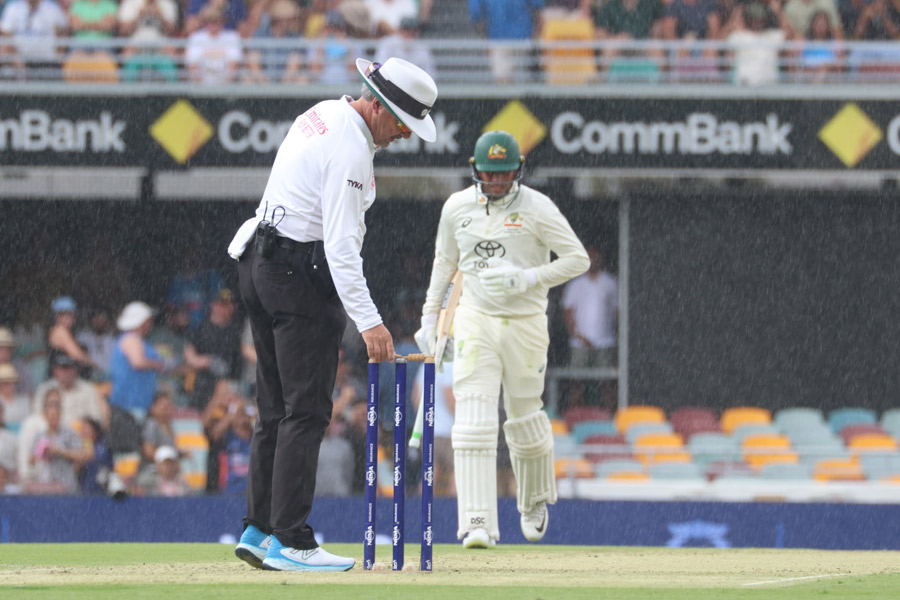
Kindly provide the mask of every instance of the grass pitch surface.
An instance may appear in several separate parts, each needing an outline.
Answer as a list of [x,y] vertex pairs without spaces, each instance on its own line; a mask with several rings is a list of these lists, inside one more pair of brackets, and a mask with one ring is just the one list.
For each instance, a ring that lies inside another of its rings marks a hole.
[[[432,573],[361,570],[361,545],[328,544],[330,552],[357,557],[357,566],[347,573],[287,573],[255,570],[233,557],[233,547],[213,544],[13,544],[0,546],[0,598],[144,599],[203,598],[308,598],[312,600],[408,600],[486,599],[491,600],[607,599],[702,600],[717,598],[741,598],[787,600],[815,597],[834,599],[900,599],[900,553],[755,549],[678,549],[563,546],[500,546],[490,550],[464,551],[458,546],[438,545],[434,551],[435,569]],[[408,546],[407,563],[418,564],[418,546]],[[389,563],[390,547],[379,547],[378,561]]]

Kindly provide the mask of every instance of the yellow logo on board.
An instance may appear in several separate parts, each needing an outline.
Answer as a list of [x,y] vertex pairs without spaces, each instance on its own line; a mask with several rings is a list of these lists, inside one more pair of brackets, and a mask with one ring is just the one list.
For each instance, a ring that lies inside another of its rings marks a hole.
[[847,167],[853,168],[880,142],[883,136],[882,130],[854,103],[847,103],[819,132],[819,138]]
[[185,164],[213,135],[213,127],[188,101],[183,99],[177,101],[164,112],[150,127],[150,134],[163,149],[179,164]]
[[547,130],[543,124],[524,104],[517,100],[512,100],[483,127],[482,132],[498,130],[509,132],[515,138],[519,145],[521,154],[526,155],[546,136]]

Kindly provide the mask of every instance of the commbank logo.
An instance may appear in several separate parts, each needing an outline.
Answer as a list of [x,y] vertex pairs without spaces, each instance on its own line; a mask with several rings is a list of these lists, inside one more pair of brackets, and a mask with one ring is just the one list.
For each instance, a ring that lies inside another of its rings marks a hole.
[[547,130],[543,123],[521,102],[517,100],[512,100],[485,125],[482,131],[502,130],[510,133],[519,144],[521,153],[526,156],[546,136]]
[[854,168],[881,140],[884,134],[881,130],[856,103],[848,103],[826,123],[819,132],[818,138],[849,168]]
[[151,126],[149,132],[154,139],[178,164],[185,164],[213,135],[214,131],[212,125],[186,100],[182,99],[177,101],[164,112]]

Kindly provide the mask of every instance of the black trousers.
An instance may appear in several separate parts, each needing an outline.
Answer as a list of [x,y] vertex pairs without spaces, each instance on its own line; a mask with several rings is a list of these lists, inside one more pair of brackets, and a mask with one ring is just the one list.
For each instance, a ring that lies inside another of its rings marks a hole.
[[307,271],[308,254],[304,248],[291,250],[278,246],[269,258],[258,257],[252,240],[238,264],[240,292],[249,320],[257,356],[257,401],[259,414],[252,436],[245,527],[251,523],[267,534],[273,534],[282,544],[299,549],[311,549],[317,546],[312,529],[306,522],[313,504],[319,448],[330,419],[339,348],[346,320],[338,295],[326,299],[316,289]]

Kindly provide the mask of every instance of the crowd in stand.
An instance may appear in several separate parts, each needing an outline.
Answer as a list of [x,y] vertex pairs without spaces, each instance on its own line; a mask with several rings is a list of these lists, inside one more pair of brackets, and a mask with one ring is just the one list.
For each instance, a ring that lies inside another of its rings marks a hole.
[[[896,42],[900,36],[900,0],[466,0],[442,0],[452,8],[427,0],[0,0],[0,79],[51,79],[121,81],[190,81],[207,84],[233,83],[346,83],[356,81],[355,57],[370,54],[376,59],[392,56],[407,58],[441,80],[431,49],[418,38],[423,33],[432,38],[485,38],[492,43],[489,54],[490,69],[497,81],[532,80],[541,69],[563,70],[562,82],[583,83],[681,69],[675,80],[728,80],[749,85],[771,83],[779,74],[779,59],[811,81],[826,79],[828,73],[863,68],[868,64],[889,71],[898,60],[898,51],[890,46],[846,53],[842,41]],[[605,40],[600,50],[587,49],[588,63],[584,69],[577,63],[586,53],[571,49],[545,52],[539,58],[533,50],[503,44],[512,40]],[[652,42],[684,42],[677,51]],[[60,52],[64,36],[80,42]],[[779,45],[786,41],[808,43],[786,49]],[[698,45],[694,41],[720,42],[720,46]],[[100,42],[116,38],[122,44],[105,45]],[[455,16],[448,19],[446,11],[455,9]],[[560,80],[548,73],[546,81]]]

